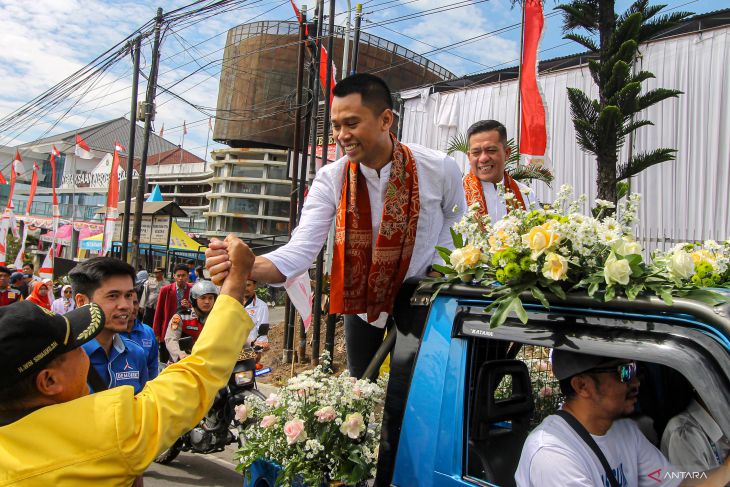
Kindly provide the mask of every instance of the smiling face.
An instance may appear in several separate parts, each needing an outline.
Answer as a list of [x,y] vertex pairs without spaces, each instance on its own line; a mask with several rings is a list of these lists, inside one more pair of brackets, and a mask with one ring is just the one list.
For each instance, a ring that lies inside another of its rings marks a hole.
[[380,113],[375,113],[370,107],[363,104],[361,95],[356,93],[340,97],[335,95],[332,105],[332,121],[333,137],[340,145],[351,160],[378,169],[389,162],[392,154],[392,144],[389,133],[390,128],[393,122],[393,111],[387,108]]
[[91,298],[91,302],[98,304],[104,312],[106,320],[105,329],[115,333],[124,332],[127,330],[129,320],[132,315],[133,307],[133,302],[136,297],[136,293],[134,289],[134,283],[130,276],[122,275],[108,277],[102,281],[101,286],[95,290]]
[[506,161],[510,154],[510,149],[504,146],[500,140],[500,134],[495,129],[483,132],[475,133],[469,139],[469,146],[468,157],[472,174],[482,181],[489,182],[496,184],[503,181]]

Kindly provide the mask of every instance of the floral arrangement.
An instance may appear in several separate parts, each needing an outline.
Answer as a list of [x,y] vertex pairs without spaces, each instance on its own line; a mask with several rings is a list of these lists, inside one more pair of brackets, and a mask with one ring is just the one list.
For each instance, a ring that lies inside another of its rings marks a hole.
[[295,376],[276,394],[272,394],[264,401],[255,397],[249,397],[244,404],[236,407],[236,420],[249,425],[243,430],[244,442],[237,454],[238,470],[246,470],[257,460],[266,459],[282,467],[276,485],[293,485],[298,482],[315,487],[334,480],[350,485],[374,477],[380,438],[380,426],[387,376],[382,377],[375,383],[365,380],[357,380],[346,373],[338,376],[327,375],[329,356],[324,354],[318,367]]
[[697,286],[708,287],[723,287],[730,288],[730,239],[724,242],[718,242],[711,240],[702,242],[678,244],[668,252],[656,252],[653,256],[653,261],[659,266],[664,266],[673,278],[680,281],[690,281]]
[[[609,301],[622,294],[632,300],[642,293],[653,293],[671,305],[672,296],[690,297],[712,303],[724,300],[716,293],[700,289],[705,282],[688,274],[678,261],[685,258],[681,252],[703,252],[708,249],[680,249],[656,263],[648,264],[644,262],[642,246],[633,238],[632,227],[637,221],[636,214],[641,195],[632,193],[616,207],[609,201],[596,200],[591,217],[583,214],[587,199],[584,194],[574,201],[572,187],[565,185],[560,188],[558,198],[550,205],[511,210],[507,216],[493,223],[487,215],[480,215],[477,205],[472,206],[461,220],[451,229],[455,250],[436,247],[446,265],[433,267],[446,276],[446,284],[457,281],[479,284],[490,287],[487,296],[497,298],[486,309],[496,309],[489,320],[492,327],[502,324],[512,311],[524,322],[528,320],[522,303],[520,294],[528,292],[548,308],[547,291],[565,300],[567,292],[583,290],[589,295]],[[727,273],[726,260],[715,259],[714,262],[724,262],[726,266],[717,268]],[[507,202],[515,197],[510,193],[502,193]],[[699,268],[707,273],[707,267],[700,264]]]

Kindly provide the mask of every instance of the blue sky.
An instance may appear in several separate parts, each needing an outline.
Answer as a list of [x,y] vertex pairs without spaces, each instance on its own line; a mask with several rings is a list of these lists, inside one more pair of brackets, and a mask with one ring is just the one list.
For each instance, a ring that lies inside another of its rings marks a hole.
[[[0,118],[4,116],[82,67],[154,16],[158,5],[166,11],[186,5],[189,1],[169,0],[157,2],[146,0],[105,1],[96,0],[0,0],[0,74]],[[501,31],[482,40],[428,57],[459,75],[488,71],[516,64],[519,46],[519,27],[501,29],[520,23],[520,7],[512,7],[509,0],[365,0],[363,29],[421,53],[488,32]],[[221,60],[227,29],[251,20],[292,19],[292,8],[286,0],[252,0],[241,8],[169,34],[163,42],[160,83],[168,87],[205,63]],[[117,65],[66,114],[61,110],[13,132],[0,133],[0,145],[15,145],[39,137],[122,116],[128,116],[131,78],[131,61],[125,60]],[[165,125],[165,137],[176,143],[181,143],[183,119],[189,128],[184,147],[200,156],[204,155],[208,133],[206,115],[166,94],[158,92],[156,130]],[[213,64],[175,86],[175,91],[199,106],[214,107],[217,99],[220,64]],[[580,46],[562,39],[560,15],[552,13],[557,2],[550,0],[545,4],[546,24],[539,59],[546,59],[578,52]],[[668,8],[702,13],[728,7],[726,0],[668,0]],[[396,20],[410,14],[423,14],[432,8],[452,6],[449,10],[401,21]],[[337,0],[337,23],[344,25],[346,1]],[[148,45],[142,58],[142,70],[148,72],[149,50]],[[616,10],[623,10],[631,2],[620,0]],[[314,3],[298,0],[297,4],[309,3],[310,10]],[[220,146],[210,141],[209,150]],[[139,93],[145,93],[143,79]],[[62,109],[70,107],[71,100]]]

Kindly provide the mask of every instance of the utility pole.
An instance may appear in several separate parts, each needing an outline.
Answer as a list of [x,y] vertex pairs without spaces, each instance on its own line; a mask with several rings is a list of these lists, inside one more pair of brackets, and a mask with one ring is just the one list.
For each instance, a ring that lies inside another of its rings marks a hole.
[[353,53],[351,61],[350,71],[350,75],[354,75],[357,71],[357,67],[359,51],[360,30],[361,26],[362,12],[362,4],[356,4],[355,24],[353,46]]
[[132,266],[137,270],[139,262],[139,254],[142,213],[146,183],[145,179],[152,119],[154,114],[154,102],[156,90],[157,76],[159,65],[159,56],[160,34],[161,26],[163,17],[162,8],[158,8],[157,13],[154,32],[154,40],[152,52],[152,62],[149,75],[146,95],[145,108],[145,120],[143,144],[138,182],[137,194],[135,204],[135,214],[132,241]]
[[[314,68],[316,75],[314,81],[313,99],[311,119],[311,128],[310,141],[311,151],[309,157],[310,162],[309,166],[313,171],[316,166],[317,134],[319,99],[319,95],[320,91],[319,86],[321,67],[320,63],[321,59],[321,50],[317,44],[315,47]],[[300,320],[300,326],[298,350],[299,363],[306,362],[306,332],[303,321]],[[318,0],[316,40],[321,43],[324,19],[324,0]],[[298,202],[300,216],[303,203],[303,187],[300,187],[301,198]],[[306,164],[303,168],[302,174],[306,172]],[[321,260],[321,251],[317,261]],[[306,176],[303,183],[299,184],[306,184]],[[327,156],[323,153],[323,158]]]
[[132,90],[130,117],[130,125],[129,138],[127,146],[127,161],[125,187],[125,212],[123,216],[122,237],[122,260],[128,262],[129,229],[131,218],[131,198],[133,174],[136,130],[136,119],[138,95],[139,70],[140,60],[141,37],[137,37],[132,46],[133,61]]
[[[324,101],[325,105],[324,109],[322,131],[322,165],[328,164],[329,131],[331,106],[330,105],[330,95],[332,88],[332,82],[334,55],[333,56],[334,44],[334,32],[335,0],[329,0],[328,37],[327,49],[328,55],[328,60],[325,73],[326,73],[324,95]],[[322,308],[321,310],[323,282],[324,248],[319,253],[316,262],[315,285],[315,292],[313,298],[313,318],[312,333],[313,337],[312,346],[312,358],[315,365],[319,363],[321,324]]]
[[[302,4],[299,28],[299,38],[295,104],[294,138],[291,171],[291,191],[289,215],[289,238],[297,224],[298,196],[298,184],[300,156],[302,152],[302,129],[301,125],[302,111],[302,98],[306,35],[305,36],[306,24],[307,6]],[[293,337],[294,327],[293,322],[295,314],[291,303],[287,295],[285,318],[287,325],[285,329],[283,359],[289,364],[292,360],[292,345],[287,346],[290,333]]]

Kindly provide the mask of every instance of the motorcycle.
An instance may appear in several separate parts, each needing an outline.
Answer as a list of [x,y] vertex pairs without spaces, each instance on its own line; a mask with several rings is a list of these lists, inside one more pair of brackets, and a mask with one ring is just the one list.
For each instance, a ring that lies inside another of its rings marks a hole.
[[[203,454],[223,451],[227,445],[237,442],[241,447],[242,443],[240,432],[244,425],[235,419],[235,407],[245,402],[246,397],[255,396],[265,400],[264,395],[258,390],[255,377],[257,353],[261,352],[260,347],[255,347],[248,343],[239,354],[238,358],[228,382],[225,387],[218,392],[210,409],[206,415],[196,427],[185,433],[169,448],[165,450],[155,459],[156,463],[167,465],[172,462],[182,451]],[[180,339],[180,348],[190,353],[187,347],[192,348],[192,339],[184,338]],[[261,325],[258,336],[265,336],[268,332],[268,325]]]

